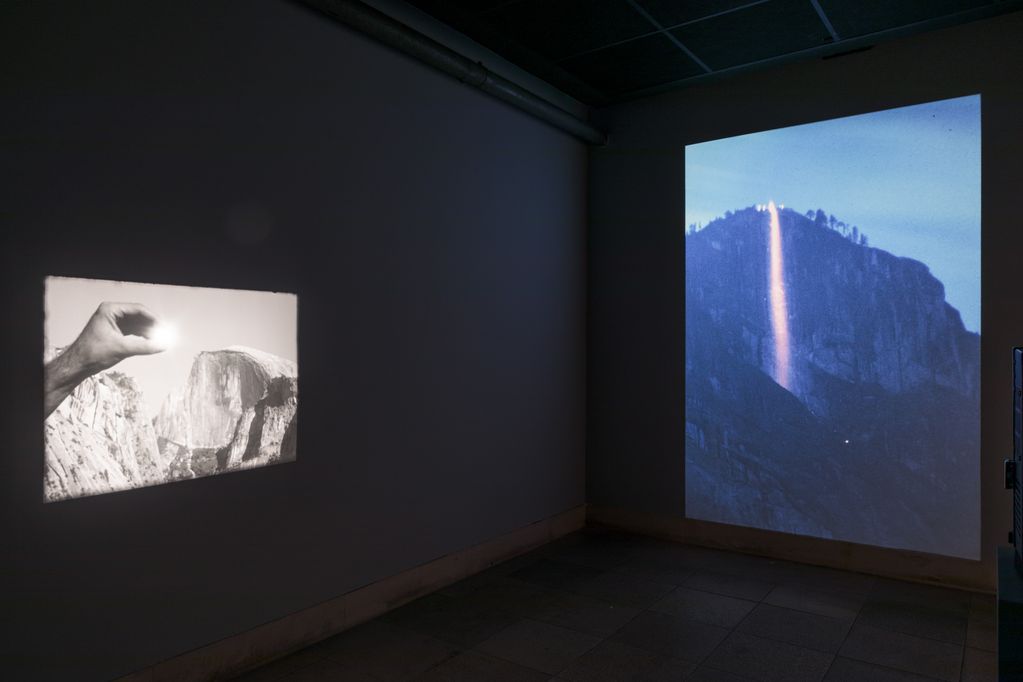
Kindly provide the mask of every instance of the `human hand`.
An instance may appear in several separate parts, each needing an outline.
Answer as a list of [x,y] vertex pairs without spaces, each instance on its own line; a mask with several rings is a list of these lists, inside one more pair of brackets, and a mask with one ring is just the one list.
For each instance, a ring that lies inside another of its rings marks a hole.
[[98,372],[108,369],[127,357],[162,352],[170,346],[172,336],[168,333],[160,333],[161,327],[158,318],[141,304],[104,302],[100,304],[74,342],[45,366],[44,409],[44,418],[50,415],[81,381]]
[[159,319],[142,304],[103,302],[98,307],[70,348],[77,360],[91,374],[108,369],[127,357],[158,353],[168,349],[168,341],[155,332],[159,325]]

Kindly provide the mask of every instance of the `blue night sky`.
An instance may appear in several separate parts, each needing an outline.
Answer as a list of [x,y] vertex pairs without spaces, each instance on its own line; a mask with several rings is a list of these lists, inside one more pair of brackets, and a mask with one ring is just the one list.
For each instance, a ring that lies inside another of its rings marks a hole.
[[981,215],[980,96],[970,96],[689,145],[685,149],[685,225],[697,223],[704,225],[725,212],[773,200],[801,213],[819,208],[866,233],[870,246],[924,262],[945,286],[947,301],[960,311],[967,330],[980,331],[980,219]]

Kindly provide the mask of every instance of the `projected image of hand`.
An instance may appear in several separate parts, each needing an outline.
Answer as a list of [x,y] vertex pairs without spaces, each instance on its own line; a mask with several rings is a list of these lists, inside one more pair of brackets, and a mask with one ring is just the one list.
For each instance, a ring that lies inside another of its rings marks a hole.
[[52,360],[45,368],[45,406],[44,418],[53,412],[81,381],[92,375],[110,368],[128,357],[139,355],[150,355],[168,350],[176,341],[175,330],[141,304],[105,302],[100,304],[76,339],[63,353]]
[[119,303],[103,302],[96,310],[74,343],[78,348],[83,362],[97,371],[106,370],[129,356],[155,354],[169,349],[174,342],[169,327],[163,323],[143,305],[134,303]]

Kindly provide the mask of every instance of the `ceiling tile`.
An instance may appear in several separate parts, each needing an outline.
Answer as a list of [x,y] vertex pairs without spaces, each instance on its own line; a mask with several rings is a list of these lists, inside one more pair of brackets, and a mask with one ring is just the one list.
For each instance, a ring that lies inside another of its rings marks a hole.
[[896,2],[892,0],[859,0],[852,2],[845,0],[819,0],[822,9],[834,27],[840,38],[845,39],[869,34],[963,11],[994,5],[993,0],[900,0]]
[[772,0],[768,2],[674,29],[672,33],[701,60],[715,70],[757,61],[827,44],[832,41],[828,31],[809,0]]
[[522,45],[552,60],[558,60],[601,47],[617,41],[629,39],[655,30],[652,24],[625,0],[521,0],[476,16]]
[[[817,53],[811,50],[835,44],[825,22],[818,15],[811,0],[405,0],[583,102],[597,106],[647,88],[679,81],[705,73],[701,64],[691,59],[650,21],[656,21],[713,71],[754,64],[806,50],[805,58]],[[976,17],[970,10],[990,8],[992,15],[1020,9],[1023,0],[817,0],[839,37],[838,50],[842,49],[842,41],[890,29],[913,26],[911,32],[928,29],[927,20],[949,17],[949,22],[966,21]]]
[[688,0],[684,2],[677,0],[637,0],[637,3],[653,16],[663,27],[668,28],[679,24],[696,20],[751,4],[755,0]]
[[561,66],[592,86],[612,96],[685,78],[703,73],[702,69],[690,59],[672,41],[662,34],[656,34],[590,53],[561,62]]

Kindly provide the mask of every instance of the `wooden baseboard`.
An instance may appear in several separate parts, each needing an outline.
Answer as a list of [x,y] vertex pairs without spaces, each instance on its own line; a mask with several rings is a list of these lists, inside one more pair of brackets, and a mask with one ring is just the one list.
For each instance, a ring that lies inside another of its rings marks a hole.
[[177,656],[135,673],[119,678],[119,682],[196,682],[228,678],[306,647],[380,615],[425,594],[429,593],[582,528],[586,517],[585,505],[574,508],[472,547],[439,558],[345,594],[238,634]]
[[900,550],[722,524],[638,511],[589,505],[587,509],[587,523],[685,543],[828,567],[918,582],[991,593],[995,591],[995,578],[988,563],[905,550]]

